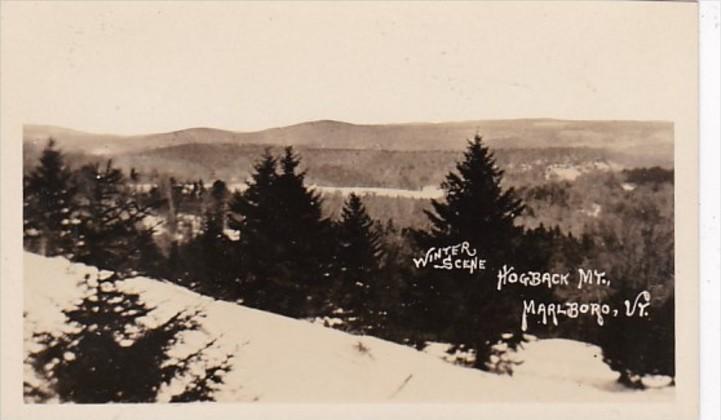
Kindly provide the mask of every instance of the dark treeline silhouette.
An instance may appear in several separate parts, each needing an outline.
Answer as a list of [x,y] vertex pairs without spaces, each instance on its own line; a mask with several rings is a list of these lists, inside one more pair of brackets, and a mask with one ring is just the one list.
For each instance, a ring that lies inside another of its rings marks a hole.
[[[575,218],[572,230],[541,224],[526,228],[525,221],[548,208],[563,209],[558,215],[568,215],[576,197],[570,181],[550,182],[519,190],[504,187],[504,174],[479,135],[475,137],[442,185],[444,199],[432,201],[424,226],[398,227],[392,219],[376,220],[370,217],[363,198],[350,193],[333,219],[323,212],[323,198],[306,184],[300,158],[290,146],[275,156],[268,148],[255,163],[245,190],[230,191],[221,179],[207,187],[202,179],[183,184],[173,178],[151,175],[159,181],[149,188],[137,180],[144,176],[133,169],[128,180],[110,164],[86,166],[74,172],[64,166],[61,154],[50,143],[36,169],[25,178],[25,247],[46,255],[59,255],[104,268],[166,279],[207,295],[297,318],[314,319],[352,333],[372,335],[419,348],[432,341],[451,344],[449,352],[472,352],[474,368],[511,373],[511,367],[498,360],[498,348],[516,348],[525,338],[519,326],[523,299],[592,301],[600,296],[597,289],[585,290],[511,286],[499,292],[496,287],[497,271],[505,265],[523,271],[575,272],[578,267],[603,267],[615,283],[602,296],[622,308],[624,300],[646,289],[654,290],[651,316],[641,319],[617,318],[600,327],[585,318],[567,320],[557,327],[531,323],[529,332],[542,336],[565,337],[599,344],[610,367],[619,372],[621,383],[639,388],[642,374],[674,375],[673,326],[673,215],[653,203],[668,196],[667,177],[655,170],[626,173],[639,183],[637,190],[624,192],[612,174],[602,180],[581,177],[576,183],[598,189],[604,215],[580,227]],[[430,250],[466,243],[467,250],[485,261],[485,267],[474,272],[417,267],[413,261]]]
[[624,171],[627,181],[633,183],[652,183],[659,184],[667,182],[673,183],[674,173],[670,170],[656,166],[649,168],[637,168]]

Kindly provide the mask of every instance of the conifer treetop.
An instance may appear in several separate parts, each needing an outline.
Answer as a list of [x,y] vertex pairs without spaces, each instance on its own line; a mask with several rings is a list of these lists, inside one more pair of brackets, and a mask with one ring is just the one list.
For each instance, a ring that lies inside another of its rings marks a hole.
[[441,186],[445,193],[445,201],[431,200],[433,211],[424,211],[432,224],[431,235],[437,239],[445,238],[449,241],[469,239],[485,234],[493,233],[498,235],[511,233],[514,229],[513,224],[524,208],[521,202],[517,197],[513,188],[503,190],[501,184],[503,171],[497,167],[494,155],[483,142],[481,135],[477,135],[469,143],[461,161],[456,164],[456,168],[447,175]]

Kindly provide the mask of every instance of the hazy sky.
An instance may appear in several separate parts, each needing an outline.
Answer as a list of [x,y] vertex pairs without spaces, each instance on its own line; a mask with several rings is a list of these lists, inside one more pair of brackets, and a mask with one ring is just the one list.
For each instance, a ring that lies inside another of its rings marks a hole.
[[135,133],[166,131],[196,126],[207,126],[238,130],[252,130],[316,119],[333,119],[363,123],[538,117],[589,119],[640,119],[673,120],[680,107],[688,105],[691,92],[682,79],[696,72],[695,58],[687,53],[695,50],[694,4],[610,2],[432,3],[228,3],[153,2],[3,3],[2,44],[3,90],[22,100],[7,104],[26,123],[53,124],[96,132]]

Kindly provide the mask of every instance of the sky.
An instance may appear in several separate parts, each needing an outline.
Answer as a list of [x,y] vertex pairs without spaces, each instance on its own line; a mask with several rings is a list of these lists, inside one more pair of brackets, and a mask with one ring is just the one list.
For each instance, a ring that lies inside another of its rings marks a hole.
[[93,132],[129,134],[169,131],[199,126],[248,131],[320,119],[331,119],[359,123],[428,122],[485,119],[539,117],[579,119],[673,120],[679,111],[695,103],[695,93],[688,86],[688,77],[696,75],[695,5],[648,2],[542,2],[364,3],[102,2],[2,2],[2,72],[3,104],[25,123],[52,124]]

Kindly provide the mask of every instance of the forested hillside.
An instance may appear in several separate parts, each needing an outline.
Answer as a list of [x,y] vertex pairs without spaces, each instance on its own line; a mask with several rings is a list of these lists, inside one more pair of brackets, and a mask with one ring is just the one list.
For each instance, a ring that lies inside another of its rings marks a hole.
[[[25,249],[42,255],[63,257],[114,272],[108,284],[139,275],[163,279],[212,298],[290,317],[314,321],[352,334],[369,335],[419,349],[441,342],[459,364],[484,371],[512,375],[518,364],[507,355],[525,345],[528,332],[543,338],[562,338],[598,344],[609,367],[618,373],[619,383],[632,388],[646,388],[652,375],[673,378],[675,371],[674,352],[673,171],[659,167],[624,169],[595,158],[589,164],[543,164],[546,155],[566,163],[588,158],[593,150],[548,149],[535,154],[536,166],[510,154],[500,159],[478,134],[453,158],[432,198],[365,194],[362,189],[337,192],[312,187],[313,164],[305,162],[314,150],[290,147],[257,149],[248,178],[237,188],[221,178],[206,182],[191,175],[182,180],[166,174],[120,169],[113,160],[78,161],[68,157],[51,139],[24,178]],[[117,323],[132,322],[149,309],[134,296],[121,311],[126,321],[115,321],[112,306],[120,296],[100,286],[97,292],[64,313],[71,321],[96,329],[108,322],[110,341]],[[147,332],[154,353],[161,357],[178,334],[198,327],[194,313],[178,313],[176,321]],[[209,398],[228,364],[220,360],[175,397],[184,400]],[[551,287],[551,273],[575,274],[589,269],[605,280],[592,287]],[[83,337],[60,338],[44,335],[36,359],[50,361],[58,351]],[[549,278],[547,288],[514,280],[501,291],[501,274],[510,272]],[[184,373],[189,362],[169,373],[161,369],[147,392],[132,398],[151,399],[153,386]],[[107,304],[109,320],[93,316],[98,299]],[[634,298],[643,305],[641,311],[627,309]],[[377,167],[399,168],[390,159]],[[562,304],[568,311],[546,312]],[[54,374],[62,382],[64,364]],[[439,160],[442,154],[417,155]]]

